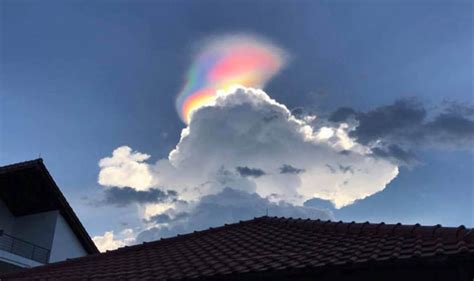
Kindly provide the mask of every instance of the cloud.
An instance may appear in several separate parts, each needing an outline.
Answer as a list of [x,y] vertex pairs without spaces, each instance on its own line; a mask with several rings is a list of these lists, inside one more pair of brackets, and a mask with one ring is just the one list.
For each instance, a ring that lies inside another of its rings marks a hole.
[[397,145],[390,145],[386,146],[388,147],[383,148],[375,147],[371,149],[375,156],[391,159],[396,162],[400,165],[405,165],[412,166],[416,164],[418,164],[419,161],[416,155],[413,151],[407,151],[403,149]]
[[169,201],[173,201],[177,197],[177,193],[171,190],[163,191],[159,189],[151,188],[145,191],[141,190],[136,190],[130,187],[125,187],[121,188],[117,187],[113,187],[104,189],[104,198],[98,202],[101,204],[114,205],[120,207],[124,207],[133,203],[143,204],[156,203],[161,203]]
[[184,212],[180,212],[173,215],[172,215],[165,213],[158,214],[151,217],[147,220],[144,221],[147,222],[151,222],[159,224],[161,224],[179,221],[183,219],[187,218],[191,215],[188,213]]
[[345,166],[341,164],[338,165],[339,170],[343,173],[352,173],[353,175],[354,171],[353,169],[350,165],[346,166]]
[[[263,197],[274,196],[279,199],[296,204],[301,204],[304,200],[315,197],[331,200],[339,207],[343,206],[382,190],[398,172],[397,167],[388,161],[371,157],[368,149],[352,140],[348,134],[350,128],[346,125],[335,127],[322,127],[315,130],[305,121],[297,118],[284,106],[271,99],[263,91],[246,88],[240,88],[228,93],[219,95],[214,106],[204,107],[195,113],[188,128],[184,132],[182,137],[175,150],[170,153],[169,160],[173,166],[190,172],[196,166],[201,166],[200,171],[213,171],[222,166],[255,166],[272,175],[254,179],[257,193]],[[291,178],[277,173],[285,163],[307,171]],[[326,163],[336,167],[340,165],[355,167],[354,173],[326,173]],[[345,155],[338,152],[348,149],[352,154]],[[206,159],[206,167],[201,167],[202,159]]]
[[[397,165],[380,157],[375,157],[369,147],[354,141],[349,134],[351,129],[350,124],[343,123],[336,126],[327,126],[315,127],[311,124],[319,121],[314,117],[305,120],[296,117],[283,105],[278,103],[261,90],[239,87],[227,92],[219,92],[214,105],[202,107],[194,113],[187,128],[183,129],[179,143],[167,158],[158,160],[155,164],[146,162],[150,155],[134,151],[128,147],[120,147],[113,152],[112,156],[102,159],[99,164],[101,170],[98,182],[104,185],[129,186],[138,190],[147,190],[153,187],[163,186],[178,193],[179,199],[188,202],[198,202],[203,197],[219,193],[228,188],[249,193],[255,193],[274,202],[282,201],[295,205],[302,205],[304,201],[316,197],[333,202],[337,208],[350,204],[356,200],[364,198],[382,190],[398,173]],[[147,218],[160,213],[168,206],[161,205],[153,207],[146,207]],[[255,167],[264,172],[265,176],[242,177],[241,172],[259,174],[247,167]],[[283,171],[290,171],[289,167],[296,167],[307,172],[281,173],[281,168],[287,166]],[[336,167],[336,172],[329,172],[327,166]],[[352,167],[350,172],[337,167]],[[118,185],[120,180],[125,181]]]
[[474,121],[462,115],[454,113],[442,113],[434,118],[434,120],[428,122],[421,128],[419,132],[415,133],[415,137],[419,137],[423,140],[428,142],[433,145],[454,147],[459,148],[460,146],[468,149],[472,149],[474,144]]
[[[373,152],[369,146],[357,142],[349,133],[355,128],[350,121],[337,123],[320,120],[315,115],[296,117],[283,105],[270,98],[264,91],[240,87],[227,92],[219,92],[213,105],[202,107],[194,112],[188,126],[182,131],[180,141],[167,157],[153,163],[149,162],[150,155],[136,151],[127,146],[118,147],[110,156],[100,160],[99,183],[104,186],[104,203],[120,206],[138,203],[143,230],[138,234],[137,241],[146,241],[255,217],[268,213],[274,216],[332,219],[332,212],[328,207],[324,210],[302,205],[307,199],[317,198],[330,201],[335,208],[340,208],[380,191],[398,174],[397,164]],[[104,245],[103,249],[121,245],[121,238],[114,238],[112,233],[107,233],[95,239]]]
[[207,105],[213,104],[217,91],[223,89],[227,90],[237,84],[253,87],[263,87],[272,77],[278,73],[285,64],[288,55],[281,49],[263,38],[246,34],[230,34],[209,39],[203,47],[196,55],[193,62],[189,68],[186,77],[186,82],[176,100],[177,111],[184,122],[188,123],[193,111]]
[[153,186],[154,186],[154,178],[153,171],[150,170],[150,165],[144,162],[151,157],[149,155],[134,151],[130,147],[122,146],[113,151],[112,157],[107,157],[100,160],[99,163],[100,171],[98,181],[102,186],[131,187],[138,190],[145,190]]
[[262,176],[266,174],[263,170],[255,168],[243,167],[240,166],[236,167],[236,169],[239,174],[244,177],[252,177],[257,178]]
[[[391,105],[379,107],[371,111],[354,113],[358,124],[354,131],[350,132],[351,136],[356,138],[359,143],[366,144],[394,134],[400,135],[406,133],[406,129],[412,130],[420,125],[426,117],[426,110],[417,102],[413,100],[400,100]],[[341,110],[335,111],[342,117]],[[330,119],[332,120],[336,119],[334,113]],[[349,112],[349,109],[343,109],[343,111]]]
[[283,174],[299,174],[305,172],[305,170],[303,169],[296,168],[288,164],[283,164],[280,168],[280,173]]
[[113,250],[118,248],[129,244],[135,242],[135,235],[133,229],[125,229],[119,233],[118,237],[114,237],[114,231],[109,231],[105,232],[103,236],[95,236],[92,238],[94,242],[100,251],[104,252],[108,250]]
[[436,110],[429,110],[421,103],[413,99],[399,100],[388,106],[382,106],[366,112],[361,112],[347,107],[339,108],[330,115],[329,121],[339,123],[353,123],[354,129],[349,132],[349,136],[358,142],[371,148],[376,156],[392,159],[400,165],[403,164],[411,166],[419,161],[412,149],[417,148],[427,148],[458,149],[471,150],[474,146],[474,120],[472,119],[474,107],[453,102],[445,102]]
[[[118,147],[111,156],[100,160],[99,183],[105,187],[106,202],[120,206],[133,202],[138,203],[144,230],[139,233],[136,241],[144,241],[210,227],[263,215],[268,211],[270,215],[319,218],[331,218],[333,210],[349,205],[383,190],[398,174],[399,165],[415,165],[418,161],[413,149],[420,147],[432,147],[469,149],[474,137],[473,123],[474,109],[455,103],[446,103],[442,110],[434,114],[416,100],[404,100],[366,112],[360,112],[350,108],[339,108],[326,120],[317,116],[305,114],[303,110],[290,111],[283,105],[270,98],[264,91],[249,88],[238,87],[226,92],[219,92],[214,104],[200,108],[194,112],[188,126],[182,130],[180,140],[168,156],[153,163],[149,161],[150,155],[135,151],[127,146]],[[110,235],[106,238],[104,233],[104,241],[122,241]],[[311,203],[321,209],[310,207]]]
[[331,213],[312,207],[296,206],[283,202],[272,202],[268,199],[263,198],[255,193],[250,193],[229,188],[226,188],[217,194],[204,196],[191,213],[179,216],[160,216],[158,221],[159,225],[144,231],[137,236],[137,242],[149,241],[184,233],[188,233],[197,230],[202,230],[211,227],[220,226],[226,223],[232,223],[241,220],[246,220],[265,215],[267,213],[272,216],[280,216],[304,218],[309,218],[332,219]]
[[356,115],[356,111],[354,109],[347,107],[341,107],[336,110],[329,116],[328,120],[332,122],[346,122],[349,118],[354,116]]
[[473,117],[474,115],[474,106],[473,104],[469,104],[457,102],[455,101],[454,101],[447,100],[443,101],[444,106],[444,110],[446,113],[458,115],[468,117]]

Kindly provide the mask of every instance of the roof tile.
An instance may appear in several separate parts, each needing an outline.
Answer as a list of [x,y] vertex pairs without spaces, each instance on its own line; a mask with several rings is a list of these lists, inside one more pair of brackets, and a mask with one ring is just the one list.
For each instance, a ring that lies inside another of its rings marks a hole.
[[174,280],[204,278],[251,272],[273,272],[302,269],[307,270],[330,266],[345,266],[379,262],[394,262],[400,260],[446,258],[462,255],[474,256],[474,242],[472,238],[472,230],[464,227],[454,228],[447,228],[439,226],[397,225],[361,223],[348,223],[328,221],[262,217],[250,220],[175,237],[123,248],[105,253],[93,255],[10,274],[4,275],[2,280],[41,279],[72,280],[80,278],[114,280],[120,279],[155,280]]

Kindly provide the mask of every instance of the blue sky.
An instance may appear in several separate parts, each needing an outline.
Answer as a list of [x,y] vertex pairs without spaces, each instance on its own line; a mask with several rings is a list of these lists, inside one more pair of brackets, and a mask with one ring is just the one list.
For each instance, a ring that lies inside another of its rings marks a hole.
[[[414,99],[425,108],[429,119],[437,114],[443,105],[452,102],[473,108],[472,68],[472,3],[468,1],[369,1],[365,2],[333,1],[197,1],[1,1],[0,165],[36,158],[40,155],[92,236],[113,230],[117,233],[127,227],[141,228],[140,206],[114,207],[97,207],[89,202],[91,197],[100,196],[103,189],[97,182],[100,159],[110,156],[113,150],[124,145],[151,155],[150,163],[166,157],[179,141],[181,131],[184,127],[174,107],[175,98],[183,84],[185,72],[199,43],[210,36],[232,33],[249,33],[269,39],[290,54],[289,64],[264,88],[270,96],[290,109],[303,108],[305,112],[327,117],[340,107],[349,107],[358,112],[369,112],[404,99]],[[400,167],[400,173],[383,191],[338,210],[332,210],[335,220],[380,221],[413,223],[474,226],[473,212],[474,161],[472,151],[472,135],[467,134],[467,145],[432,145],[404,143],[417,157],[417,165]]]

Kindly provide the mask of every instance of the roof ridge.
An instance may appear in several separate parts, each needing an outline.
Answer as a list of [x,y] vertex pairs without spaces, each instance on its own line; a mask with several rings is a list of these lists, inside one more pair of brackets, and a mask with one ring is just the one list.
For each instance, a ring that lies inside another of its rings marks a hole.
[[12,169],[22,168],[35,165],[36,164],[44,163],[43,162],[43,158],[37,158],[35,159],[29,160],[15,163],[2,166],[0,166],[0,172],[4,172],[8,171]]
[[[449,226],[443,226],[439,224],[431,226],[418,223],[412,225],[399,223],[387,224],[385,222],[375,223],[370,223],[369,221],[361,222],[349,222],[315,219],[308,219],[304,220],[299,218],[273,216],[273,217],[264,216],[257,218],[266,222],[274,224],[283,223],[305,228],[309,226],[320,228],[324,231],[335,232],[350,232],[352,228],[358,234],[365,232],[370,232],[376,234],[381,234],[383,228],[391,235],[396,235],[396,232],[403,231],[404,235],[432,237],[438,236],[444,238],[455,238],[459,239],[474,238],[474,228],[467,228],[463,225],[455,227]],[[346,231],[338,231],[344,226],[346,227]],[[443,231],[437,235],[435,234],[441,230]],[[366,230],[370,225],[373,228]],[[425,230],[433,229],[428,233]]]
[[[191,259],[185,261],[191,263],[190,267],[197,271],[197,275],[202,273],[203,267],[210,266],[209,270],[213,271],[213,265],[203,265],[201,258],[206,255],[213,258],[221,252],[227,257],[221,264],[241,260],[265,262],[275,257],[286,257],[292,261],[294,255],[302,255],[306,261],[303,265],[309,266],[336,265],[339,261],[345,263],[358,262],[363,263],[369,258],[365,249],[372,251],[373,260],[379,260],[377,256],[381,250],[380,246],[389,246],[388,250],[382,251],[397,260],[401,250],[400,246],[406,241],[407,247],[414,251],[409,258],[419,258],[424,246],[420,242],[427,242],[428,253],[422,258],[434,258],[439,251],[443,255],[474,255],[474,241],[465,239],[472,239],[473,229],[466,230],[464,226],[456,228],[451,227],[411,225],[376,223],[336,222],[329,220],[318,220],[263,216],[234,223],[202,230],[132,246],[127,246],[114,250],[73,259],[3,275],[4,278],[38,276],[45,276],[51,273],[67,276],[71,273],[84,274],[84,268],[109,268],[108,274],[118,277],[145,270],[158,274],[151,267],[166,260],[166,264],[158,270],[166,271],[170,263],[177,263],[183,255]],[[121,265],[124,260],[132,259],[132,263],[137,262],[139,258],[147,257],[153,260],[153,263],[138,268],[128,267],[116,275],[112,270],[118,270],[119,265],[110,266],[116,261]],[[274,253],[268,246],[281,244],[282,239],[287,239],[289,243]],[[241,272],[247,270],[245,265],[241,269],[231,268],[226,269]],[[364,234],[373,237],[371,233],[380,234],[375,239],[363,237]],[[307,242],[302,240],[305,236],[309,242],[318,247],[307,247]],[[221,244],[226,239],[228,245],[223,248],[213,246]],[[345,255],[349,250],[355,252],[353,259]],[[189,273],[173,273],[185,278],[190,277]],[[321,262],[316,265],[311,263],[313,256]],[[98,271],[92,271],[91,279],[97,277]],[[242,256],[239,248],[251,254]],[[410,235],[410,239],[400,239],[402,235]],[[328,247],[320,245],[332,240]],[[264,236],[272,241],[261,242]],[[172,270],[183,270],[178,266],[174,266]],[[450,239],[443,239],[447,233]],[[344,234],[337,237],[333,233]],[[450,240],[454,236],[458,240]],[[260,251],[249,250],[255,248]],[[393,237],[386,237],[393,234]]]

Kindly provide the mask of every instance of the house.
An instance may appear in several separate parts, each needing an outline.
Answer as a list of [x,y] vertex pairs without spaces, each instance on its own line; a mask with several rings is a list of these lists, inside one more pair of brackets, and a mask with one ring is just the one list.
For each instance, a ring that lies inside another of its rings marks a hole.
[[0,167],[0,272],[10,271],[16,269],[33,267],[64,260],[70,258],[82,257],[91,254],[97,254],[98,250],[44,165],[42,159],[36,160]]
[[474,230],[463,227],[450,227],[391,224],[351,223],[283,218],[261,217],[255,219],[157,241],[122,248],[104,253],[64,261],[0,276],[4,280],[209,280],[270,280],[274,281],[339,280],[451,280],[472,281],[474,260]]

